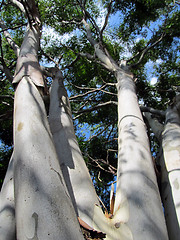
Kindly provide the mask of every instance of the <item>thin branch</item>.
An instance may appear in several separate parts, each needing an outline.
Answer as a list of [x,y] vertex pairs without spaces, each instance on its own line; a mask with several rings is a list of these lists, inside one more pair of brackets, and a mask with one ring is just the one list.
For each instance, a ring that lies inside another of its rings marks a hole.
[[176,1],[174,0],[174,4],[176,4],[180,5],[180,1],[178,0]]
[[23,5],[20,1],[14,0],[10,0],[13,4],[21,10],[21,13],[22,11],[25,16],[26,13]]
[[72,67],[79,59],[79,55],[77,56],[76,57],[70,64],[63,67],[62,70],[68,68]]
[[7,29],[3,21],[1,19],[0,21],[0,26],[2,29],[3,33],[9,44],[11,46],[15,53],[18,58],[20,50],[19,46],[15,43],[10,34],[7,30],[4,29]]
[[68,24],[72,24],[81,25],[82,23],[82,21],[78,21],[72,20],[68,21],[62,20],[61,23],[65,25]]
[[113,132],[115,125],[116,124],[113,124],[111,129],[108,135],[106,143],[107,141],[108,143],[111,133]]
[[84,109],[80,111],[72,112],[77,114],[81,113],[85,113],[93,111],[105,106],[113,104],[114,105],[118,105],[118,103],[114,101],[107,101],[109,102],[102,103],[90,108]]
[[118,152],[118,150],[112,149],[108,149],[107,152],[106,161],[109,165],[109,158],[108,160],[109,156],[109,152]]
[[100,40],[103,41],[103,36],[102,38],[103,32],[105,29],[108,23],[109,16],[111,12],[111,8],[112,6],[113,0],[110,0],[109,6],[108,7],[108,11],[106,15],[104,24],[100,32]]
[[0,36],[0,45],[1,57],[0,58],[2,65],[0,65],[0,70],[4,72],[6,76],[10,81],[11,83],[13,81],[13,77],[11,73],[4,60],[3,54],[2,43],[1,34]]
[[164,37],[165,37],[166,33],[162,33],[159,39],[149,46],[148,47],[149,43],[142,51],[143,52],[138,52],[136,55],[129,59],[128,59],[127,63],[128,62],[134,59],[135,58],[140,55],[139,59],[136,63],[131,65],[130,67],[133,67],[131,68],[138,66],[136,65],[140,64],[143,59],[145,55],[150,49],[154,47],[160,42],[161,42]]
[[8,119],[8,120],[13,118],[13,110],[10,110],[5,113],[1,115],[0,116],[0,121],[4,121]]
[[[102,159],[94,159],[88,154],[87,153],[88,158],[92,161],[96,163],[98,168],[99,168],[106,172],[116,175],[116,170],[118,170],[104,160]],[[100,165],[99,161],[107,166],[108,166],[109,170],[108,170],[104,168]]]
[[[6,28],[5,28],[0,31],[0,33],[5,31],[18,29],[19,28],[23,26],[26,26],[28,24],[21,24],[16,26],[12,27],[14,26]],[[1,21],[2,21],[2,20],[1,19]]]
[[87,21],[86,20],[84,20],[88,18],[95,29],[98,35],[100,36],[100,30],[96,23],[96,22],[89,12],[85,9],[85,5],[86,3],[85,1],[83,5],[82,2],[78,1],[77,1],[84,14],[84,18],[83,21]]
[[164,117],[165,117],[166,112],[162,110],[158,110],[153,108],[144,106],[140,106],[141,111],[143,112],[147,112],[157,115]]
[[73,116],[73,121],[77,119],[83,115],[83,113],[82,113],[78,115],[74,117]]
[[14,100],[14,97],[10,95],[0,95],[0,98],[10,98]]
[[93,47],[98,43],[93,39],[90,27],[86,20],[84,18],[82,21],[86,29],[87,35],[87,37],[89,41]]
[[75,55],[80,56],[86,58],[91,61],[94,60],[92,61],[96,61],[95,58],[96,57],[88,53],[80,52],[76,52],[75,50],[68,46],[62,43],[60,43],[62,46],[68,49],[74,53]]
[[2,0],[0,6],[0,12],[1,10],[1,9],[4,4],[4,0]]
[[60,61],[62,58],[62,56],[60,56],[60,60],[59,58],[58,62],[53,59],[55,58],[53,58],[46,53],[45,54],[44,50],[41,49],[41,50],[43,54],[46,58],[54,63],[55,63],[56,66],[58,66],[60,62]]
[[96,134],[92,136],[87,140],[88,142],[92,140],[93,138],[98,136],[102,134],[102,133],[106,131],[107,127],[108,129],[111,124],[109,124],[99,132]]
[[[94,88],[91,90],[90,90],[87,92],[83,94],[81,94],[74,96],[73,96],[68,99],[72,100],[77,98],[86,96],[92,93],[100,91],[105,93],[108,94],[116,96],[118,95],[104,90],[103,89],[107,87],[107,84],[106,84],[104,85],[99,88]],[[81,89],[85,90],[86,89],[82,87],[74,86],[76,87],[80,89]]]

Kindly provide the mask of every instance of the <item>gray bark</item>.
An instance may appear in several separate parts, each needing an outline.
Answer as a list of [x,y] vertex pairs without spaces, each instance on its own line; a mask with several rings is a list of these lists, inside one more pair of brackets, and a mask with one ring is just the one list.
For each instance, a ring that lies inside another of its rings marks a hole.
[[[124,219],[122,222],[126,224],[128,228],[129,239],[131,239],[131,233],[134,238],[140,240],[163,240],[168,239],[166,227],[159,193],[156,178],[154,171],[149,145],[144,122],[139,107],[132,74],[128,72],[126,62],[119,67],[109,54],[107,50],[94,40],[88,23],[83,18],[83,22],[86,28],[87,36],[88,40],[94,48],[95,54],[105,68],[110,71],[113,72],[117,79],[118,105],[118,147],[119,145],[118,161],[117,184],[115,202],[115,207],[114,212],[117,213],[118,209],[127,202],[124,213]],[[126,240],[126,235],[123,236]]]
[[17,240],[31,239],[35,240],[42,239],[69,239],[83,239],[75,212],[69,195],[66,189],[50,130],[45,108],[43,100],[36,86],[43,87],[44,85],[43,78],[38,61],[37,53],[39,46],[40,34],[39,23],[36,17],[37,11],[33,12],[33,8],[36,3],[32,0],[30,6],[33,7],[27,10],[31,11],[32,18],[35,14],[34,23],[29,23],[30,27],[27,32],[21,47],[13,83],[16,84],[14,111],[14,171],[15,197],[16,226]]
[[[176,208],[174,201],[173,193],[174,189],[174,185],[169,176],[169,172],[167,170],[166,163],[164,162],[169,161],[169,160],[165,159],[163,154],[162,147],[162,141],[163,139],[164,151],[165,155],[167,156],[166,152],[168,148],[167,146],[175,143],[178,136],[178,126],[176,125],[173,126],[172,124],[168,123],[165,126],[165,130],[164,127],[156,120],[151,118],[151,114],[147,113],[145,115],[148,120],[148,121],[153,132],[158,139],[160,143],[161,147],[159,153],[159,157],[160,161],[159,161],[161,168],[161,181],[160,188],[164,211],[166,222],[169,238],[171,240],[178,240],[180,235],[179,234],[180,229],[179,224],[177,217]],[[166,114],[167,120],[171,118],[175,123],[175,118],[171,116],[176,116],[176,122],[178,122],[178,117],[179,116],[174,113],[173,113],[171,108],[169,108]],[[170,161],[170,164],[173,164],[173,160],[174,156],[176,156],[172,151],[169,156]],[[173,172],[174,176],[178,175],[178,166],[171,172]],[[179,195],[176,195],[176,191],[174,192],[176,198]],[[175,183],[178,182],[178,178],[175,182]],[[177,208],[178,210],[178,205]]]
[[84,160],[75,135],[74,130],[71,111],[70,105],[66,90],[63,83],[63,78],[62,74],[58,71],[52,85],[50,96],[50,102],[49,121],[58,157],[65,181],[70,195],[77,215],[85,222],[90,226],[93,227],[93,221],[94,209],[95,205],[99,205],[99,202],[90,176]]
[[163,203],[165,208],[165,215],[167,223],[168,231],[169,235],[169,239],[176,240],[180,239],[180,173],[180,120],[179,101],[180,95],[176,98],[177,102],[171,107],[169,107],[166,113],[166,122],[164,130],[162,134],[162,143],[166,173],[166,184],[163,185],[162,192]]
[[10,161],[9,164],[5,178],[3,184],[0,194],[0,239],[3,240],[16,240],[15,231],[15,214],[14,195],[14,186],[13,167],[13,156],[12,156]]
[[83,239],[71,200],[65,188],[63,178],[58,161],[47,119],[43,101],[37,89],[29,77],[24,77],[18,84],[15,94],[14,119],[14,164],[15,188],[16,218],[17,240],[32,239]]

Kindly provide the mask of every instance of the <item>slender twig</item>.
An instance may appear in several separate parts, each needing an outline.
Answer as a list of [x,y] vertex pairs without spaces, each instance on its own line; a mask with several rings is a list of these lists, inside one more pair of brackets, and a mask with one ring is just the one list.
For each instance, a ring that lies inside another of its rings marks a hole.
[[109,124],[100,131],[96,134],[92,136],[87,140],[88,142],[92,140],[93,138],[97,137],[102,134],[102,133],[106,131],[107,127],[108,129],[111,124]]
[[63,71],[64,69],[72,67],[79,59],[79,55],[77,56],[76,57],[70,64],[63,67],[62,68]]
[[14,97],[10,95],[0,95],[0,98],[9,98],[14,99]]
[[90,108],[84,109],[80,111],[72,112],[77,114],[81,113],[85,113],[93,111],[105,106],[113,104],[113,105],[117,105],[118,103],[114,101],[107,101],[109,102],[101,103],[99,104]]
[[[72,100],[77,98],[86,96],[92,93],[100,91],[104,92],[108,94],[116,95],[118,94],[114,94],[103,90],[107,85],[106,84],[104,85],[99,88],[94,88],[91,90],[90,90],[87,92],[83,94],[81,94],[74,96],[73,96],[68,99]],[[77,87],[81,89],[85,90],[85,88],[76,86]]]
[[[87,154],[88,158],[97,164],[97,167],[103,170],[104,171],[115,175],[116,174],[116,170],[118,170],[104,160],[102,159],[96,159],[92,158],[89,154]],[[108,165],[109,170],[106,169],[102,167],[99,163],[100,162],[106,165],[107,167]]]
[[[12,25],[12,27],[4,28],[1,30],[0,29],[0,33],[6,31],[10,30],[14,30],[27,25],[27,24],[24,23],[23,25],[23,23],[19,25],[13,27]],[[1,21],[2,21],[2,20],[1,19]]]

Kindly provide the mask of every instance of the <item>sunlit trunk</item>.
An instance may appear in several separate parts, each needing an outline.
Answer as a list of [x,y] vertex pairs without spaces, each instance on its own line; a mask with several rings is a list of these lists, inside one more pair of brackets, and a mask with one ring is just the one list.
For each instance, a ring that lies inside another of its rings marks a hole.
[[162,135],[162,145],[163,149],[164,159],[167,175],[167,184],[162,185],[162,196],[165,209],[165,213],[170,240],[176,240],[180,239],[180,115],[178,109],[177,103],[174,107],[169,107],[166,113],[166,123],[165,128]]
[[36,86],[43,87],[43,78],[38,61],[37,52],[39,47],[40,31],[37,25],[29,27],[21,47],[20,54],[18,58],[15,76],[13,81],[16,85],[14,109],[14,164],[15,202],[16,222],[17,240],[32,239],[62,239],[66,240],[73,239],[83,239],[75,212],[70,198],[65,186],[51,134],[43,100]]
[[0,194],[0,239],[3,240],[16,240],[15,231],[15,215],[14,196],[14,187],[13,168],[13,156],[12,156],[10,161],[9,164],[5,178],[3,184]]
[[87,168],[80,149],[75,135],[74,130],[70,105],[65,87],[64,87],[62,74],[58,71],[53,82],[50,96],[50,102],[49,121],[56,149],[65,181],[75,209],[78,216],[90,226],[93,227],[93,221],[94,209],[95,205],[99,205],[96,193],[94,188]]
[[151,153],[150,152],[148,139],[144,122],[139,108],[133,77],[130,73],[126,73],[119,69],[116,74],[118,82],[117,84],[118,98],[118,127],[119,131],[118,144],[119,147],[118,160],[117,187],[115,203],[115,210],[116,212],[124,198],[127,198],[129,209],[128,208],[129,215],[127,218],[127,225],[131,231],[134,239],[142,240],[146,239],[147,240],[163,240],[168,239],[161,203],[152,161]]
[[69,196],[65,189],[63,178],[58,161],[49,128],[43,101],[36,87],[28,77],[24,77],[20,82],[17,87],[15,94],[14,125],[14,161],[15,190],[17,239],[20,240],[28,238],[41,239],[82,239],[77,219]]

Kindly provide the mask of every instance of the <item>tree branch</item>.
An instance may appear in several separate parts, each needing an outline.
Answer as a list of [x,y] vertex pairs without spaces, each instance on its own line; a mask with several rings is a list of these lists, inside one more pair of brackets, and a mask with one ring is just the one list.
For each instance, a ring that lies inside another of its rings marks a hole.
[[128,62],[132,60],[138,56],[140,55],[139,60],[134,64],[133,64],[129,66],[133,68],[135,67],[139,64],[140,64],[143,59],[145,55],[150,49],[154,47],[160,42],[161,42],[164,37],[165,37],[166,33],[162,33],[159,39],[153,43],[149,46],[148,47],[149,43],[147,45],[142,51],[137,53],[136,55],[126,61]]
[[164,129],[163,125],[157,120],[158,119],[152,117],[152,116],[149,112],[145,112],[144,115],[148,122],[150,127],[160,143],[161,141],[162,132]]
[[103,36],[102,38],[103,32],[105,29],[108,23],[108,19],[111,12],[111,8],[112,6],[113,0],[111,0],[108,7],[108,11],[106,15],[104,24],[100,32],[100,39],[102,43],[103,41]]
[[162,110],[158,110],[153,108],[144,106],[140,106],[141,111],[144,112],[148,112],[153,114],[158,115],[162,117],[165,117],[166,112]]
[[93,39],[90,27],[86,20],[84,19],[82,19],[82,21],[86,29],[87,35],[87,37],[89,41],[93,47],[98,43]]
[[[108,129],[111,124],[108,124],[108,125],[104,127],[101,131],[97,132],[96,134],[92,136],[87,140],[88,142],[92,140],[93,138],[97,137],[102,134],[102,133],[106,131],[107,127]],[[103,126],[104,124],[99,127],[99,128]]]
[[85,113],[93,111],[105,106],[112,104],[114,105],[118,105],[118,103],[114,101],[107,101],[109,102],[102,103],[90,108],[84,109],[80,110],[82,111],[78,111],[72,112],[77,114],[81,113]]
[[[104,85],[99,88],[94,88],[91,90],[83,94],[81,94],[74,96],[73,96],[68,99],[72,100],[77,98],[86,96],[92,93],[100,91],[105,93],[111,95],[117,96],[118,95],[104,90],[103,89],[107,87],[107,84]],[[82,87],[74,86],[76,87],[80,89],[81,89],[85,90],[86,89]]]
[[19,8],[24,15],[26,14],[23,4],[19,1],[15,0],[10,0],[15,6]]
[[3,21],[1,19],[0,22],[0,26],[2,29],[3,33],[9,44],[11,46],[15,53],[18,58],[20,50],[20,49],[18,45],[15,43],[10,34],[7,30],[7,29]]
[[[97,167],[101,169],[106,172],[116,175],[117,169],[115,168],[104,160],[105,159],[94,159],[89,155],[87,155],[89,159],[97,164]],[[101,166],[99,162],[100,162],[106,165],[107,167],[108,165],[109,170],[105,169]]]
[[1,72],[2,70],[4,72],[6,76],[10,81],[11,83],[13,81],[13,77],[11,73],[4,60],[3,55],[2,43],[1,34],[0,37],[0,43],[1,57],[0,58],[2,65],[0,65]]
[[86,21],[85,19],[88,18],[95,29],[99,37],[100,37],[100,30],[96,23],[96,22],[89,12],[85,9],[86,0],[83,5],[83,3],[82,2],[78,1],[77,1],[79,5],[82,10],[84,15],[84,19],[82,19]]

